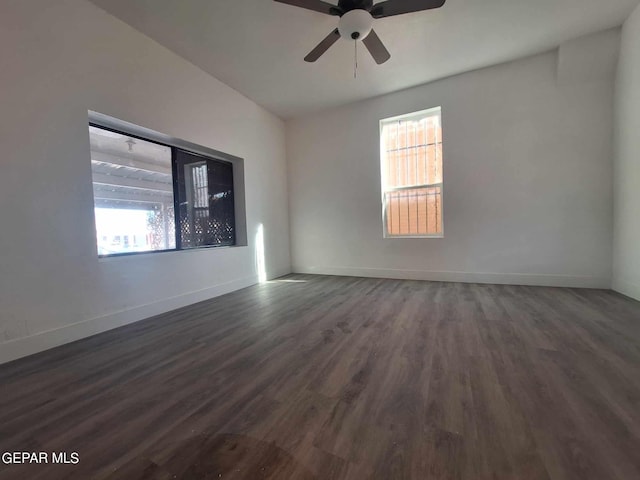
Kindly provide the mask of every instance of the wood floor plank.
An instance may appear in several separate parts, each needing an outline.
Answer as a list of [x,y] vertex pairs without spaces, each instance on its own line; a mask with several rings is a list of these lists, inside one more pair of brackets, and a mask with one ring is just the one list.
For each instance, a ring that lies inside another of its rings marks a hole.
[[302,275],[290,275],[0,366],[0,451],[79,452],[78,465],[40,464],[0,465],[0,480],[19,478],[46,479],[285,479],[584,480],[632,480],[640,476],[640,303],[609,291],[449,283]]

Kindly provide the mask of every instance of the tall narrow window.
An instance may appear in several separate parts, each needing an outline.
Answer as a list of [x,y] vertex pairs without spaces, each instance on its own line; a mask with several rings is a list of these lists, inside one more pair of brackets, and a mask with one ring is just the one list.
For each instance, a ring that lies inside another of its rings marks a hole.
[[381,121],[381,170],[384,237],[443,237],[443,172],[441,108],[432,109],[387,119]]

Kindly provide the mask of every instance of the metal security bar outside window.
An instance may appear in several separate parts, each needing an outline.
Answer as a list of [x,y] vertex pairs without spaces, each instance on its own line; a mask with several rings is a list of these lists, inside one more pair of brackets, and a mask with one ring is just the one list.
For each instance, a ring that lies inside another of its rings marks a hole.
[[380,124],[381,142],[382,216],[385,237],[428,238],[443,236],[443,167],[441,109],[437,107],[432,109],[382,120]]

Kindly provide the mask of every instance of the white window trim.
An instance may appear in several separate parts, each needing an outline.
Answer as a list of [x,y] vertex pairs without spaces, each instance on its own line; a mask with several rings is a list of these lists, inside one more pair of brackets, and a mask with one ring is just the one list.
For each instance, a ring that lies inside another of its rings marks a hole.
[[[413,118],[418,121],[422,118],[433,116],[437,113],[440,119],[440,127],[442,128],[442,107],[435,107],[427,109],[382,119],[379,122],[380,153],[381,191],[383,238],[388,239],[433,239],[444,238],[444,187],[443,182],[434,184],[420,184],[409,186],[387,188],[387,178],[385,166],[387,153],[383,133],[384,126],[390,123]],[[440,187],[441,196],[440,229],[440,233],[436,234],[406,235],[393,235],[388,233],[387,225],[386,204],[386,193],[421,188],[431,188],[433,187]],[[435,145],[441,143],[444,152],[444,142],[442,137],[439,142],[436,141]],[[444,181],[444,161],[442,167],[442,177]],[[385,159],[384,166],[382,160]]]

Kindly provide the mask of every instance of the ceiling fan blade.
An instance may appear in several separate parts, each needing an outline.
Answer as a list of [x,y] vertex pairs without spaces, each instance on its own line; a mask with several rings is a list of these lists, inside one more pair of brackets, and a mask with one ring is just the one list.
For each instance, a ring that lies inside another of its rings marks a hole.
[[443,6],[446,0],[388,0],[375,4],[370,12],[374,18],[380,18],[427,10],[439,8]]
[[372,30],[369,34],[363,41],[366,47],[378,65],[379,64],[383,64],[392,57],[374,30]]
[[330,15],[341,15],[341,10],[337,6],[320,0],[274,0],[277,2],[299,7],[310,10]]
[[304,59],[305,61],[310,62],[314,62],[332,46],[340,37],[338,29],[336,28],[311,51]]

